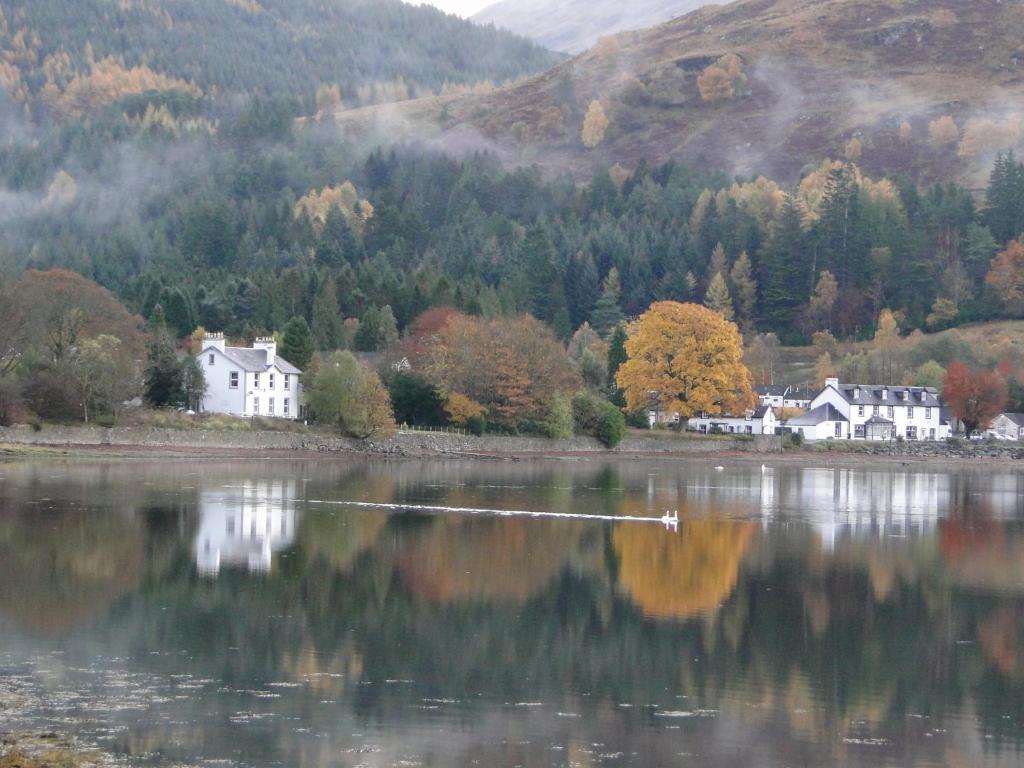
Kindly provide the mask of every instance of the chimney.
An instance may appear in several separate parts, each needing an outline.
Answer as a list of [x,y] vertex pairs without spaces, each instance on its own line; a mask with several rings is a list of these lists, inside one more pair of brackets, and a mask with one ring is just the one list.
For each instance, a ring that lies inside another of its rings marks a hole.
[[266,363],[269,367],[275,364],[276,352],[276,340],[272,337],[259,337],[254,341],[253,348],[258,350],[261,349],[266,352]]
[[826,378],[825,383],[825,387],[832,387],[838,390],[839,386],[839,382],[838,378]]
[[888,396],[889,392],[888,388],[883,388],[882,391],[881,395],[881,399],[884,401],[888,400]]
[[206,332],[203,339],[202,346],[203,351],[213,347],[222,353],[225,351],[225,337],[223,333],[216,333]]

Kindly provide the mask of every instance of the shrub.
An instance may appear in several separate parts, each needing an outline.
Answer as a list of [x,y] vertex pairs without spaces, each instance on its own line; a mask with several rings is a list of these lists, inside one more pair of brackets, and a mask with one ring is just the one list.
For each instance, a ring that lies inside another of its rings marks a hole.
[[553,439],[567,439],[572,437],[574,433],[574,417],[573,408],[568,398],[563,395],[556,395],[551,401],[548,414],[541,426],[542,433]]
[[596,435],[606,447],[614,448],[621,442],[625,434],[626,423],[625,418],[621,411],[610,403],[604,403],[597,427]]

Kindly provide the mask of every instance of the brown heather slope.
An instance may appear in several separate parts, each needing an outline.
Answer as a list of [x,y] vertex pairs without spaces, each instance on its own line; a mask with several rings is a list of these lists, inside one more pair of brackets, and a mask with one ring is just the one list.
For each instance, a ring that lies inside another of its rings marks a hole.
[[[854,136],[863,146],[859,163],[870,176],[908,174],[921,182],[955,178],[977,186],[984,177],[996,150],[1020,144],[1024,101],[1024,3],[1003,0],[741,0],[726,6],[709,7],[645,31],[623,33],[535,78],[488,94],[411,102],[382,109],[339,113],[338,122],[351,128],[386,127],[389,135],[407,135],[437,140],[452,149],[491,147],[509,161],[535,163],[550,170],[585,175],[598,163],[619,163],[627,167],[676,159],[744,175],[758,173],[793,182],[806,165],[841,156]],[[705,102],[697,82],[702,72],[728,53],[739,56],[746,79],[733,99]],[[595,99],[600,99],[611,121],[603,144],[590,151],[583,146],[579,133],[588,105]],[[962,134],[941,147],[929,139],[928,123],[947,114],[955,119]],[[909,125],[909,135],[900,136],[903,122]]]

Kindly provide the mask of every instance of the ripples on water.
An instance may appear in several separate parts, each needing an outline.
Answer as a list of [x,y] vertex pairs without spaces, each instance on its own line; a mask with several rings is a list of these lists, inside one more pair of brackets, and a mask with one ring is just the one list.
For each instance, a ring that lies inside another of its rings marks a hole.
[[[1024,474],[1011,468],[804,467],[660,462],[554,464],[268,462],[6,464],[0,469],[0,731],[73,733],[128,765],[351,766],[591,766],[1020,765],[1024,717]],[[644,518],[627,522],[490,515],[485,510]],[[657,522],[666,510],[679,510],[678,532]]]

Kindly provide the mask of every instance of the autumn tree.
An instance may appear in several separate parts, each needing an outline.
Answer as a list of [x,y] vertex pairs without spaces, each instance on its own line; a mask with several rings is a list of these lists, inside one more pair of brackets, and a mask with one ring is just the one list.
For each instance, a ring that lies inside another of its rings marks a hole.
[[361,439],[390,434],[395,430],[394,419],[388,394],[376,372],[358,362],[349,351],[335,353],[318,367],[306,391],[310,410],[318,421],[338,427],[346,435]]
[[602,284],[601,293],[591,314],[591,327],[603,338],[607,338],[609,333],[622,322],[621,295],[621,284],[618,270],[613,267],[609,272]]
[[660,302],[653,305],[635,324],[626,345],[628,360],[618,371],[616,380],[625,395],[629,410],[644,409],[654,403],[663,411],[689,418],[698,412],[705,411],[713,414],[740,413],[756,404],[749,371],[742,362],[743,348],[738,328],[719,313],[700,305]]
[[710,282],[705,297],[705,305],[710,309],[718,313],[728,321],[732,321],[735,315],[733,304],[726,282],[721,272],[717,272]]
[[781,364],[780,345],[779,337],[775,333],[757,334],[751,341],[745,355],[746,363],[750,369],[755,380],[764,385],[773,385],[776,373]]
[[442,329],[428,355],[425,369],[447,391],[460,393],[486,408],[487,422],[508,429],[535,428],[543,420],[554,397],[559,394],[570,394],[580,387],[580,379],[563,346],[548,327],[531,316],[513,318],[455,317]]
[[939,147],[947,147],[955,145],[960,141],[960,130],[952,116],[946,115],[935,120],[929,123],[928,128],[929,139],[934,146]]
[[730,272],[730,281],[741,328],[746,332],[753,327],[754,317],[757,300],[757,283],[754,277],[751,261],[747,253],[743,251],[734,264]]
[[582,140],[585,147],[592,149],[603,143],[607,129],[609,125],[609,120],[600,101],[594,100],[590,104],[584,119],[582,130]]
[[987,429],[993,421],[1004,409],[1008,398],[1008,389],[1006,381],[995,371],[973,369],[959,361],[954,361],[947,369],[943,387],[943,397],[957,418],[962,421],[969,436],[979,429]]
[[401,344],[402,353],[414,368],[419,368],[428,357],[431,349],[438,341],[438,337],[450,321],[456,317],[465,317],[458,310],[445,306],[439,306],[427,310],[416,317],[406,328]]
[[811,330],[831,329],[833,313],[839,295],[838,284],[834,275],[828,271],[824,271],[820,276],[805,313],[805,322]]
[[895,314],[890,309],[885,309],[880,314],[876,331],[873,341],[874,350],[880,357],[882,364],[886,383],[893,384],[893,359],[900,340],[899,322]]
[[986,283],[992,290],[1008,311],[1015,316],[1024,314],[1024,243],[1015,240],[1010,242],[1006,248],[996,256],[986,277]]
[[746,85],[748,79],[742,70],[742,60],[734,54],[725,54],[716,63],[706,67],[698,78],[698,89],[702,98],[705,102],[712,103],[733,99],[739,94]]
[[141,379],[136,362],[125,349],[120,339],[107,335],[101,335],[90,339],[84,339],[69,352],[66,359],[67,365],[62,368],[72,383],[79,398],[83,421],[88,423],[91,417],[103,413],[116,414],[121,404],[137,395],[141,388]]

